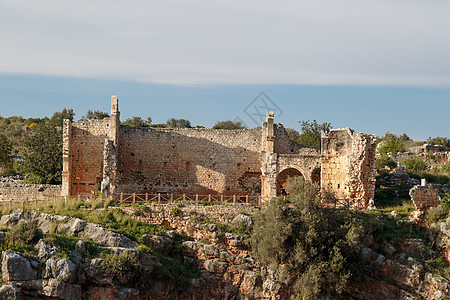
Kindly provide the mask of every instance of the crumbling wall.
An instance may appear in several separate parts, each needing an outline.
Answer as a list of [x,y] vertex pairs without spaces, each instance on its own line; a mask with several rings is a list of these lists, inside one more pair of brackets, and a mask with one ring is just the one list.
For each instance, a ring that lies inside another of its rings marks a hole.
[[357,208],[366,208],[373,205],[375,186],[375,168],[374,164],[375,158],[376,144],[374,136],[361,133],[353,132],[348,128],[343,129],[334,129],[327,133],[322,133],[321,184],[322,188],[332,190],[338,199],[348,199],[351,206]]
[[23,201],[26,199],[30,200],[43,199],[47,197],[61,196],[61,185],[37,184],[29,184],[7,183],[0,183],[0,201]]
[[100,120],[79,121],[70,124],[71,128],[70,133],[70,154],[67,159],[70,159],[70,176],[67,180],[68,189],[68,195],[97,195],[101,181],[103,177],[103,154],[105,139],[110,139],[110,117]]
[[253,194],[257,195],[260,191],[261,164],[260,155],[261,129],[243,130],[182,129],[140,128],[121,126],[119,135],[118,150],[118,164],[117,187],[116,192],[166,192],[212,194],[220,193],[227,194]]
[[415,186],[411,189],[409,193],[417,211],[425,213],[429,208],[438,206],[440,201],[439,190],[436,186],[428,184],[424,184],[419,186],[420,185]]

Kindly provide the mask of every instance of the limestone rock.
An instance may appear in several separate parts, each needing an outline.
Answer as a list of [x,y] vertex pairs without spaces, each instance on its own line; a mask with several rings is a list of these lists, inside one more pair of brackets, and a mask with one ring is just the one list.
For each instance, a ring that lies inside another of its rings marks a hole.
[[70,300],[76,300],[81,299],[82,290],[80,285],[71,284],[63,282],[57,279],[52,278],[50,279],[44,279],[25,281],[18,282],[17,284],[21,289],[33,291],[41,296],[50,297],[53,299]]
[[13,211],[8,215],[3,215],[0,220],[0,225],[6,226],[15,225],[19,222],[19,221],[24,215],[24,210],[20,209],[17,209]]
[[153,235],[146,234],[144,235],[143,236],[145,245],[153,249],[167,249],[171,247],[174,241],[170,238],[165,236]]
[[9,282],[14,281],[23,281],[30,280],[34,279],[35,272],[34,272],[28,259],[17,253],[12,251],[3,252],[2,265],[2,275],[3,281]]
[[210,259],[212,260],[207,260],[204,262],[204,266],[207,271],[213,273],[224,273],[228,265],[227,263],[222,261],[218,259]]
[[252,231],[254,222],[253,218],[249,216],[243,214],[239,214],[233,219],[232,224],[233,226],[237,226],[242,228],[244,232],[248,233]]
[[59,249],[57,247],[48,245],[47,242],[46,244],[42,238],[35,246],[35,248],[38,252],[38,255],[37,255],[40,262],[43,263],[48,259],[53,256],[57,255],[59,253]]
[[70,260],[66,259],[62,259],[57,261],[53,259],[46,260],[45,269],[43,273],[43,279],[49,279],[54,278],[64,282],[70,283],[74,283],[76,280],[76,274],[77,269],[75,264]]
[[0,288],[0,299],[17,300],[21,299],[20,298],[20,289],[13,285],[5,285]]

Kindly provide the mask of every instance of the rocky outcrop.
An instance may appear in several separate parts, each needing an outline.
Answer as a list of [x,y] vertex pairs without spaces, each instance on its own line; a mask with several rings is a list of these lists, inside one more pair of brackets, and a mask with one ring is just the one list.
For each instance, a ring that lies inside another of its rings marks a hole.
[[138,246],[137,242],[133,241],[126,237],[106,229],[100,225],[94,224],[78,218],[72,218],[65,216],[61,216],[43,213],[39,214],[33,212],[29,213],[25,212],[21,209],[16,209],[8,215],[2,216],[0,220],[0,225],[9,226],[18,224],[21,219],[25,220],[28,222],[36,222],[39,229],[44,233],[49,233],[50,231],[63,232],[68,235],[80,238],[86,238],[98,244],[111,247],[118,246],[120,247],[131,248]]

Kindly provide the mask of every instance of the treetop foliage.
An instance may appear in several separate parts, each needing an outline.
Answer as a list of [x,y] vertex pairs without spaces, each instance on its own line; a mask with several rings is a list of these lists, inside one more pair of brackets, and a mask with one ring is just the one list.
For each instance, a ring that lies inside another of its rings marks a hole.
[[169,118],[166,123],[167,127],[172,128],[192,128],[191,122],[189,120],[185,119],[181,119]]
[[135,117],[137,116],[126,119],[122,124],[125,125],[133,127],[148,127],[147,123],[140,117]]
[[74,113],[72,108],[65,108],[60,112],[55,112],[51,118],[50,121],[53,126],[63,127],[63,121],[66,119],[70,119],[68,120],[73,121],[74,119],[75,113]]
[[405,150],[404,139],[400,139],[402,138],[397,135],[389,132],[385,134],[385,136],[381,139],[381,143],[378,149],[378,152],[383,155],[387,155],[387,153],[391,153],[396,154],[400,152],[405,152]]
[[301,133],[291,128],[287,128],[286,130],[290,139],[298,143],[306,146],[310,146],[320,148],[321,142],[321,131],[327,132],[332,129],[331,123],[323,122],[325,123],[320,124],[315,120],[311,121],[307,120],[308,121],[298,121],[301,126]]
[[225,121],[220,121],[216,122],[212,129],[217,129],[236,130],[244,129],[248,128],[239,121],[235,121],[227,120]]
[[87,115],[82,117],[83,120],[101,119],[103,119],[111,116],[106,112],[103,112],[98,110],[92,111],[93,110],[88,110],[86,114]]

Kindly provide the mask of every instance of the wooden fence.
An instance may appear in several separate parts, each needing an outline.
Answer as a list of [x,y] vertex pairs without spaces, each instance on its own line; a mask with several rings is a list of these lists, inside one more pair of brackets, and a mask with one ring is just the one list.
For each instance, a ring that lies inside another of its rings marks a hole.
[[121,203],[163,203],[172,203],[182,201],[204,202],[239,203],[245,203],[258,206],[262,205],[261,195],[222,195],[224,194],[216,195],[210,194],[206,195],[194,194],[164,194],[160,193],[154,194],[147,193],[143,194],[131,193],[122,193],[115,195],[115,200]]

